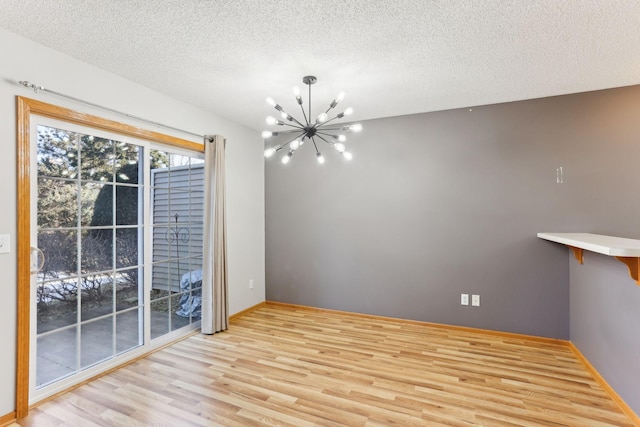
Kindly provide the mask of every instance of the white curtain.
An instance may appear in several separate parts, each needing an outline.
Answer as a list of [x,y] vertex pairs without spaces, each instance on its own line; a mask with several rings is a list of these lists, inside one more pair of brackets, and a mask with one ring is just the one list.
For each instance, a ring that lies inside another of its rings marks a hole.
[[226,241],[225,167],[225,139],[221,136],[205,136],[205,198],[203,279],[202,284],[202,308],[201,327],[202,333],[213,334],[227,329],[229,321],[228,310],[227,248]]

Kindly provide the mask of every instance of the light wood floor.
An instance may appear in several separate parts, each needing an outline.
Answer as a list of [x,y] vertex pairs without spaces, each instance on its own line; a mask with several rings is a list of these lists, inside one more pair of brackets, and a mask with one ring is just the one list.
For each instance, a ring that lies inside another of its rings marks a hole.
[[33,409],[28,417],[18,422],[23,426],[160,426],[240,426],[261,425],[284,426],[439,426],[515,426],[633,426],[601,388],[567,346],[393,321],[267,305],[232,322],[229,331],[211,336],[195,335]]

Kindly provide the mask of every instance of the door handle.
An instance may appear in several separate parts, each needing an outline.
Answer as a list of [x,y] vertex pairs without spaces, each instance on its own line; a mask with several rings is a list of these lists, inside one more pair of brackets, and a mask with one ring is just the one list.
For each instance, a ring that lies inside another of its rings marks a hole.
[[[45,262],[45,256],[42,250],[36,247],[31,247],[31,274],[36,274],[41,271],[44,266]],[[34,251],[36,256],[36,261],[34,266],[33,257]]]

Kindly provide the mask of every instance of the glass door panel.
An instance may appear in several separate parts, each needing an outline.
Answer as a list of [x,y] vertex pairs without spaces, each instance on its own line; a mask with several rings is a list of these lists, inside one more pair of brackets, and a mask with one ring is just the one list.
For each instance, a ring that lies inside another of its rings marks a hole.
[[151,215],[153,223],[152,244],[151,333],[152,338],[158,337],[191,324],[200,320],[203,240],[204,176],[204,161],[198,158],[162,151],[152,150],[151,155]]
[[114,354],[113,345],[114,332],[113,330],[114,320],[113,316],[107,316],[96,320],[84,322],[80,325],[81,333],[81,349],[80,347],[81,363],[80,368],[84,369],[100,362],[111,358]]
[[36,353],[36,389],[110,359],[119,353],[142,345],[141,311],[143,306],[142,252],[144,228],[143,195],[144,190],[140,160],[143,150],[141,146],[55,127],[39,125],[37,129],[37,243],[45,258],[44,268],[37,274]]
[[53,331],[52,333],[39,335],[37,339],[37,346],[39,350],[36,359],[36,380],[38,387],[66,377],[76,372],[77,368],[77,325],[67,328],[63,328]]

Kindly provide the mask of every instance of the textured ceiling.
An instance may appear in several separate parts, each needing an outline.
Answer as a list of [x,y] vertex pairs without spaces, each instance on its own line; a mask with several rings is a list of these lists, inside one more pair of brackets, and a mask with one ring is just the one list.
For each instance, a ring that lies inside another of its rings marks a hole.
[[264,116],[272,112],[264,100],[268,95],[293,112],[294,102],[291,90],[307,73],[319,77],[312,94],[319,107],[331,101],[340,90],[346,91],[345,106],[354,106],[354,120],[400,115],[630,85],[640,83],[640,0],[525,0],[521,1],[333,0],[223,0],[125,0],[0,0],[0,26],[50,47],[141,84],[256,129],[264,128]]

